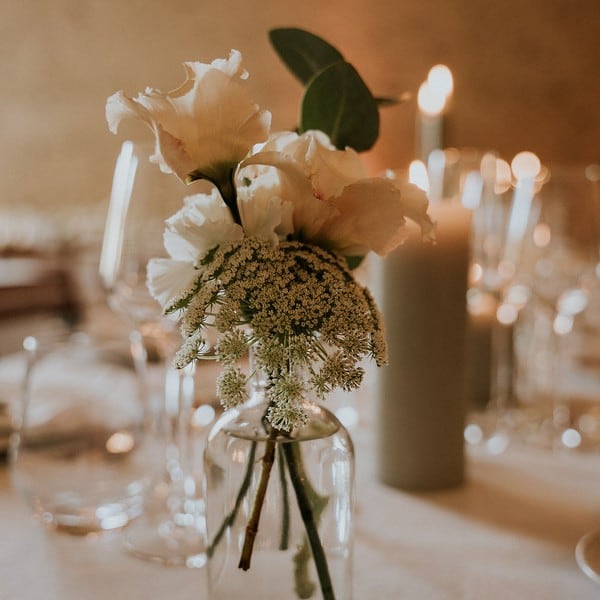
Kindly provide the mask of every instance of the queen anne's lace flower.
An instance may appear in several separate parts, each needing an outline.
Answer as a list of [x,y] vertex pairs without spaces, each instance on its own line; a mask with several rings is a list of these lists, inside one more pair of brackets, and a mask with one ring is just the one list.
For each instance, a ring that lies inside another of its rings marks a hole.
[[[366,356],[373,356],[378,364],[384,364],[387,359],[380,317],[369,292],[355,281],[343,260],[327,250],[295,241],[283,242],[275,246],[269,239],[246,237],[224,243],[201,258],[198,279],[172,310],[183,310],[183,334],[189,336],[178,356],[178,365],[195,359],[199,329],[212,321],[220,333],[216,355],[227,365],[231,365],[240,358],[248,346],[255,347],[255,366],[266,375],[270,405],[267,416],[274,427],[287,431],[302,425],[306,418],[302,403],[304,393],[311,391],[322,397],[337,387],[349,391],[360,386],[364,370],[357,364]],[[227,366],[218,380],[218,393],[225,407],[234,406],[245,398],[247,377],[239,368]]]
[[219,375],[217,379],[217,393],[225,409],[233,408],[244,402],[247,398],[247,377],[240,369],[230,365],[224,367],[223,371]]

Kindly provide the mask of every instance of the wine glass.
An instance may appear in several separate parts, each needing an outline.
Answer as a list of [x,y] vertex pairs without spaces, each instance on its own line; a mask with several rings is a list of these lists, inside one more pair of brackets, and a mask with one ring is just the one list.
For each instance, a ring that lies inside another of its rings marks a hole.
[[591,429],[600,427],[600,420],[593,416],[596,411],[593,398],[586,390],[585,357],[597,327],[598,286],[597,281],[598,247],[597,211],[594,189],[598,184],[590,178],[591,171],[577,167],[551,166],[546,181],[536,196],[534,206],[536,217],[524,256],[523,278],[527,280],[532,293],[531,301],[523,325],[524,332],[516,347],[520,352],[519,361],[523,364],[518,400],[525,418],[521,427],[526,441],[557,449],[583,448],[594,441],[586,435]]
[[[584,321],[587,331],[594,341],[594,346],[596,350],[596,356],[598,360],[597,341],[600,335],[600,165],[590,165],[585,170],[585,176],[589,183],[592,210],[588,230],[592,242],[591,246],[592,252],[591,269],[586,270],[586,275],[583,279],[583,287],[587,293],[588,304],[582,313],[588,317]],[[583,572],[596,583],[600,583],[600,529],[594,529],[586,534],[578,541],[575,551],[576,561]],[[596,395],[598,389],[596,385]]]
[[526,305],[529,295],[528,289],[517,277],[526,233],[530,225],[532,213],[531,207],[541,168],[539,159],[530,152],[516,154],[510,165],[493,153],[487,153],[482,158],[478,169],[468,172],[463,189],[463,203],[473,208],[471,281],[467,299],[470,322],[468,383],[472,397],[472,405],[465,428],[465,439],[472,448],[481,447],[493,454],[500,454],[508,446],[515,419],[513,388],[513,327],[521,309]]
[[182,207],[184,194],[189,191],[175,176],[162,173],[157,165],[150,162],[152,145],[124,141],[117,159],[99,266],[101,278],[107,290],[110,307],[141,333],[149,356],[150,377],[156,382],[153,395],[155,407],[162,418],[156,431],[164,436],[164,459],[146,496],[143,515],[125,529],[125,548],[136,556],[164,564],[180,564],[197,567],[205,563],[204,536],[204,500],[200,489],[198,473],[194,473],[192,464],[200,465],[201,461],[191,461],[194,441],[191,420],[196,383],[193,367],[183,370],[174,369],[172,358],[180,339],[176,323],[162,315],[161,307],[150,295],[146,286],[146,266],[150,258],[164,256],[163,235],[166,219]]
[[142,512],[144,490],[151,473],[150,467],[157,457],[158,445],[146,426],[145,353],[138,333],[99,338],[79,332],[71,335],[27,337],[23,344],[27,360],[20,396],[20,409],[15,416],[15,434],[11,439],[10,465],[13,482],[43,523],[69,533],[84,534],[123,527]]

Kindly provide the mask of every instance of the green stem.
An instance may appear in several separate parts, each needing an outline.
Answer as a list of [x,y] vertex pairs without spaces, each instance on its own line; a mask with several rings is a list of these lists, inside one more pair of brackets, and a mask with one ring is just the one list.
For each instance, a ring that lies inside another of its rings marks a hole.
[[278,467],[281,487],[283,508],[282,509],[282,514],[281,537],[279,549],[283,551],[288,550],[289,540],[290,516],[289,498],[288,489],[285,473],[285,462],[280,443],[277,455],[278,459]]
[[228,172],[228,178],[218,183],[218,188],[226,205],[230,211],[234,222],[241,225],[242,223],[237,201],[237,192],[234,181],[234,171],[233,169]]
[[297,444],[292,442],[282,444],[283,451],[285,456],[292,485],[294,489],[314,560],[321,589],[324,600],[336,600],[329,572],[326,556],[321,542],[309,493],[306,474],[303,467],[301,458]]
[[248,490],[251,480],[254,465],[257,446],[257,442],[253,441],[251,445],[245,472],[244,477],[236,498],[233,508],[224,519],[219,529],[207,549],[207,557],[212,557],[216,548],[225,532],[234,522],[242,502]]
[[246,571],[250,568],[252,553],[254,544],[258,529],[261,513],[264,503],[267,487],[275,456],[277,431],[273,428],[269,434],[265,444],[265,453],[262,459],[262,469],[251,513],[246,527],[244,541],[241,555],[238,567]]

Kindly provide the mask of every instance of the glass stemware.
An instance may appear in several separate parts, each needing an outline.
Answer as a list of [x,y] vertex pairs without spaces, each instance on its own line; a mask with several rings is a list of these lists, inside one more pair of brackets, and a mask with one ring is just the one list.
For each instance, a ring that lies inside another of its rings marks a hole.
[[470,382],[472,386],[473,404],[465,429],[465,439],[471,447],[482,447],[493,455],[503,452],[508,445],[516,416],[513,383],[514,379],[513,326],[529,298],[529,289],[517,278],[525,239],[531,223],[533,198],[539,183],[541,166],[535,154],[524,152],[515,156],[511,165],[490,152],[484,155],[478,169],[468,173],[463,190],[463,203],[473,208],[471,283],[467,298],[470,320]]
[[591,429],[600,428],[600,419],[593,416],[595,410],[593,397],[586,391],[588,375],[584,374],[586,357],[590,352],[584,347],[593,344],[593,330],[598,327],[597,318],[598,291],[597,278],[598,249],[597,209],[594,205],[594,183],[584,168],[550,167],[548,178],[536,196],[534,206],[536,217],[524,256],[522,275],[533,293],[523,326],[524,331],[516,346],[522,366],[524,384],[518,390],[519,403],[525,416],[521,429],[526,440],[552,448],[582,448],[587,445],[586,438]]
[[125,141],[116,163],[99,268],[102,280],[107,289],[110,307],[141,333],[148,352],[150,377],[155,383],[152,396],[156,413],[161,415],[156,431],[164,437],[164,458],[146,495],[143,515],[125,529],[125,546],[133,555],[165,564],[181,564],[189,566],[201,566],[205,563],[204,540],[204,502],[200,487],[198,474],[193,472],[191,458],[193,439],[191,421],[196,384],[193,368],[179,372],[172,364],[172,357],[180,339],[176,324],[163,316],[159,305],[150,295],[146,287],[146,266],[150,258],[165,256],[162,240],[166,219],[182,207],[185,188],[174,176],[161,173],[158,166],[150,162],[153,146]]
[[122,527],[141,514],[144,491],[159,450],[158,445],[146,426],[145,354],[139,334],[133,331],[129,337],[120,333],[115,337],[99,339],[80,333],[54,339],[26,337],[23,346],[28,360],[20,395],[20,409],[15,416],[15,434],[11,439],[10,463],[13,483],[43,522],[69,533],[83,534]]

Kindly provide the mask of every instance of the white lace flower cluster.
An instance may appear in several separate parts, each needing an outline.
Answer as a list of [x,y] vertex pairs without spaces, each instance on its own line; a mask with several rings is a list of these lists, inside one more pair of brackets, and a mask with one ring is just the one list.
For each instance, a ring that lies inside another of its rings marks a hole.
[[372,356],[379,366],[387,361],[386,348],[380,316],[369,292],[354,280],[344,261],[329,251],[296,241],[282,242],[276,245],[266,239],[246,237],[220,245],[206,254],[199,264],[199,276],[189,290],[167,308],[167,312],[183,310],[182,329],[186,339],[176,358],[179,368],[201,357],[205,344],[201,332],[212,325],[218,330],[217,357],[225,366],[218,380],[218,394],[226,408],[235,407],[247,398],[247,384],[253,373],[244,373],[238,364],[251,345],[254,349],[255,366],[265,374],[270,405],[267,417],[275,428],[289,432],[307,420],[301,401],[310,392],[321,398],[337,387],[347,391],[360,387],[364,370],[358,365],[364,356]]

